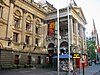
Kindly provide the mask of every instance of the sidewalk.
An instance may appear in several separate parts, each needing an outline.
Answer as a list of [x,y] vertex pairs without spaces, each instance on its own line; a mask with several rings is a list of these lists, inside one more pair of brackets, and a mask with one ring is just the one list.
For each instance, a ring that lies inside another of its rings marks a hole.
[[[93,66],[88,66],[85,68],[84,69],[84,75],[92,75],[100,71],[100,65],[91,65]],[[83,75],[83,68],[81,68],[80,71],[80,75]]]

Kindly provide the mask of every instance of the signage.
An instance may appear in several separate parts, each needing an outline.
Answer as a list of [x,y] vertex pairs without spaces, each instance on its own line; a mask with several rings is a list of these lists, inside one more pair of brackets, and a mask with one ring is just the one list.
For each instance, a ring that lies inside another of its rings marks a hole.
[[73,53],[72,57],[73,55],[73,58],[81,58],[79,53]]
[[48,28],[49,32],[49,36],[52,36],[54,32],[55,22],[53,21],[51,21],[49,25],[49,30]]

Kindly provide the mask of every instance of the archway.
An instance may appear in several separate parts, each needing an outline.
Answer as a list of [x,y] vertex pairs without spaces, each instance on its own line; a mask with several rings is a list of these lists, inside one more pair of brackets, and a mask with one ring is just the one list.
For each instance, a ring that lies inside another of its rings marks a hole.
[[60,44],[60,52],[63,53],[67,53],[68,51],[68,42],[64,41]]
[[52,61],[52,56],[54,55],[55,45],[52,43],[51,42],[48,46],[48,50],[49,62],[51,65]]

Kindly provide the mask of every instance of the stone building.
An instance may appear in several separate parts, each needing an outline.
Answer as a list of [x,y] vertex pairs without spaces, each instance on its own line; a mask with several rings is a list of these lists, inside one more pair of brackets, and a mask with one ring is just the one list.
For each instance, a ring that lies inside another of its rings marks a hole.
[[[26,65],[24,64],[33,65],[38,65],[46,63],[48,63],[48,57],[49,59],[49,63],[52,63],[52,56],[57,54],[57,24],[57,11],[55,7],[46,1],[45,0],[41,0],[41,1],[37,3],[32,0],[0,0],[0,41],[0,64],[9,64]],[[68,53],[68,30],[70,30],[71,48],[71,53],[80,53],[78,54],[86,53],[86,48],[85,29],[86,20],[83,13],[83,12],[81,8],[77,6],[75,2],[74,1],[70,9],[70,29],[68,29],[67,8],[63,8],[59,10],[60,14],[59,16],[60,20],[59,25],[60,23],[60,51],[63,53]],[[80,60],[81,59],[77,60],[80,61]],[[80,63],[79,61],[78,65]],[[84,51],[83,49],[84,47]],[[66,51],[63,51],[64,50]]]
[[[70,15],[69,13],[69,23],[70,29],[68,29],[68,18],[67,7],[65,8],[61,8],[59,11],[59,18],[60,22],[59,23],[60,27],[59,25],[60,29],[59,27],[60,31],[60,54],[68,53],[69,52],[68,47],[69,42],[68,41],[68,36],[70,36],[70,45],[71,49],[70,50],[72,55],[75,54],[75,53],[80,55],[81,56],[83,54],[87,54],[86,47],[86,43],[85,30],[85,26],[87,23],[85,17],[81,8],[82,7],[77,6],[77,4],[73,1],[70,7],[68,8],[70,8],[69,11]],[[48,52],[52,51],[51,52],[51,53],[54,52],[55,52],[55,48],[57,45],[57,38],[56,40],[57,36],[57,31],[56,33],[57,29],[57,11],[53,11],[49,13],[47,17],[47,22],[52,24],[48,24],[51,25],[52,25],[53,22],[55,28],[54,30],[54,34],[51,35],[51,34],[48,34],[49,37],[47,38],[51,41],[49,41],[50,43],[48,45],[48,50],[49,48]],[[76,64],[75,67],[81,67],[81,58],[77,59],[75,59],[74,62]],[[70,31],[70,35],[68,35],[68,31]],[[54,41],[50,40],[52,39],[56,41]],[[48,32],[50,33],[50,31]],[[49,46],[50,44],[50,48]]]
[[[45,3],[49,5],[47,8],[44,4],[40,3],[37,3],[33,1],[35,0],[0,0],[0,32],[0,64],[15,64],[19,65],[24,64],[32,65],[37,64],[35,65],[44,64],[46,61],[46,57],[48,52],[46,48],[46,43],[47,27],[47,23],[46,19],[48,12],[49,12],[56,9],[53,6],[47,2]],[[45,6],[42,6],[43,5]]]

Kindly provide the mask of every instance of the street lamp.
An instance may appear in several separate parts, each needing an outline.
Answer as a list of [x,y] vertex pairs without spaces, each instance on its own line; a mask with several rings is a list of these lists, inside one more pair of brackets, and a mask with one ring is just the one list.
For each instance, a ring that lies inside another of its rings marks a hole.
[[[68,48],[69,52],[68,50],[69,56],[68,61],[69,59],[69,65],[70,63],[70,28],[69,21],[70,23],[69,18],[69,14],[70,16],[69,11],[70,0],[67,0],[67,14],[68,18],[67,16],[68,22],[68,39],[69,45],[68,43]],[[60,48],[59,50],[60,45],[59,47],[60,43],[59,44],[60,40],[60,36],[59,32],[60,34],[59,25],[59,8],[57,8],[57,17],[58,29],[57,27],[58,31],[58,41],[57,39],[58,43],[58,53],[57,51],[58,60],[57,58],[58,62],[57,60],[58,63],[57,68],[58,66],[57,71],[58,69],[58,75],[59,75],[59,56],[60,50],[59,52]],[[69,70],[69,75],[70,73],[70,69]],[[59,2],[58,5],[59,7]],[[70,64],[69,67],[70,68]]]
[[25,41],[23,44],[23,49],[26,47],[27,43]]
[[84,55],[82,55],[82,63],[83,71],[83,75],[85,75],[84,70],[84,63],[85,63],[84,59]]
[[10,37],[6,37],[6,39],[8,42],[7,46],[11,46],[10,45],[13,41],[12,37],[8,38]]
[[[70,4],[70,0],[67,0],[67,14],[68,18],[67,16],[68,22],[68,43],[69,41],[68,46],[68,50],[69,56],[68,61],[69,59],[69,65],[70,63],[70,28],[71,30],[70,26],[70,22],[69,20],[70,18],[69,19],[70,15],[69,11],[70,13],[69,8]],[[69,66],[69,75],[70,73],[70,64]]]
[[58,43],[58,47],[57,50],[58,48],[57,57],[58,55],[57,62],[57,71],[58,75],[59,75],[59,67],[60,69],[59,64],[60,66],[59,59],[59,55],[60,51],[59,53],[60,47],[59,49],[60,42],[59,44],[60,40],[60,37],[59,32],[60,34],[59,25],[59,9],[57,9],[57,19],[58,29],[57,27],[58,31],[58,40],[57,38]]

